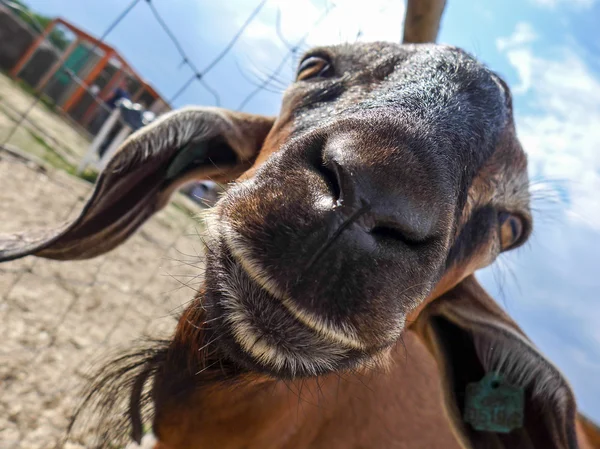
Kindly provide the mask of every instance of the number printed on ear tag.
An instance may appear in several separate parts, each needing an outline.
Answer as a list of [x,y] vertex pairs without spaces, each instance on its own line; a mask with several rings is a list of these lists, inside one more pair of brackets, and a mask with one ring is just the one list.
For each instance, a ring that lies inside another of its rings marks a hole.
[[494,372],[487,374],[478,382],[468,384],[466,388],[464,421],[471,424],[475,430],[502,433],[506,433],[523,426],[524,414],[524,389],[507,384],[500,373]]

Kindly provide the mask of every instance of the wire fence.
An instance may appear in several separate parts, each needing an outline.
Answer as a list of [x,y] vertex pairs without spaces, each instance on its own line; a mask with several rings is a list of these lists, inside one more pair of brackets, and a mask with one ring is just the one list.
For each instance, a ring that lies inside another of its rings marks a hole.
[[[90,362],[111,348],[147,333],[155,335],[173,330],[173,317],[192,296],[201,281],[203,260],[199,235],[202,225],[191,217],[203,208],[179,194],[170,205],[154,217],[124,245],[103,256],[88,261],[62,262],[30,258],[0,265],[0,335],[4,343],[0,351],[0,447],[50,447],[61,438],[76,401],[74,386],[86,378]],[[89,144],[89,136],[64,115],[45,110],[40,103],[56,77],[47,77],[31,95],[12,86],[10,98],[0,97],[0,126],[5,115],[5,134],[0,137],[0,213],[1,233],[54,226],[78,214],[93,188],[91,183],[48,166],[49,156],[40,161],[24,150],[23,135],[34,136],[53,155],[75,167],[83,155],[72,147]],[[178,86],[174,86],[168,101],[173,104],[195,84],[208,93],[215,107],[221,104],[221,93],[207,81],[206,75],[215,69],[244,37],[244,33],[269,1],[260,0],[218,53],[209,61],[196,60],[180,39],[176,28],[160,12],[166,3],[155,0],[134,0],[123,6],[92,47],[87,47],[87,55],[92,55],[122,25],[125,18],[138,8],[147,8],[172,46],[178,69],[186,68],[192,74]],[[281,75],[294,61],[310,34],[316,30],[337,5],[326,0],[319,15],[300,37],[292,41],[284,36],[280,11],[274,23],[275,35],[285,50],[275,67],[264,75],[239,102],[238,109],[244,109],[259,93],[278,90]],[[52,43],[47,29],[32,14],[37,33],[54,54],[58,65],[56,72],[64,74],[78,87],[83,89],[98,107],[108,111],[108,107],[89,81],[66,66],[63,52]],[[30,14],[21,4],[11,0],[0,0],[1,5]]]

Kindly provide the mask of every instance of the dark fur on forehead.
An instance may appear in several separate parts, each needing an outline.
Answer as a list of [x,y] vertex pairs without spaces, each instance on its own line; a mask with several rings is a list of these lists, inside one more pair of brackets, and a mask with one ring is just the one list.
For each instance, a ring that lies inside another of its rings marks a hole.
[[[325,54],[331,59],[334,67],[334,76],[321,81],[298,83],[291,88],[289,92],[300,91],[304,98],[295,112],[297,119],[295,124],[298,131],[323,124],[322,119],[328,117],[330,122],[340,117],[327,114],[349,114],[379,108],[389,108],[406,116],[413,114],[421,119],[422,133],[428,133],[427,127],[434,127],[441,130],[443,136],[453,141],[470,142],[475,157],[483,151],[475,151],[493,145],[494,137],[506,123],[508,110],[504,97],[505,93],[497,83],[498,77],[467,53],[455,47],[428,45],[403,45],[379,42],[364,44],[349,44],[315,49],[306,55]],[[463,135],[465,128],[465,114],[470,123],[482,123],[475,134]],[[484,159],[489,153],[478,156]]]

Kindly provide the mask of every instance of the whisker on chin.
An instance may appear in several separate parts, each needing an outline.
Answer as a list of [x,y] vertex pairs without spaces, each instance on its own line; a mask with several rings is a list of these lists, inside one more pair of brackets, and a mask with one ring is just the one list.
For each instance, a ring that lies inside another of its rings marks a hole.
[[217,364],[221,362],[220,361],[218,358],[216,361],[207,366],[206,366],[195,373],[195,375],[198,375],[203,373],[204,372],[205,372]]
[[165,274],[168,276],[179,283],[180,283],[180,286],[177,290],[184,287],[196,292],[196,288],[192,287],[189,283],[181,281],[182,280],[177,279],[177,277],[168,273]]
[[[198,349],[199,352],[207,348],[212,344],[222,338],[222,335],[221,335],[214,338],[204,345]],[[201,330],[205,330],[209,328],[202,327]],[[203,322],[206,323],[206,322],[207,321]]]

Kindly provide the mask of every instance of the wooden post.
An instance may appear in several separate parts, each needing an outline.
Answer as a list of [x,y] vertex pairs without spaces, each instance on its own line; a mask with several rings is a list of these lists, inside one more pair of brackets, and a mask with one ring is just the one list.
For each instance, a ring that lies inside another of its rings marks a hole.
[[36,91],[42,90],[46,85],[54,74],[62,67],[64,63],[80,42],[78,38],[76,38],[69,45],[62,54],[61,56],[44,75],[39,81],[35,87]]
[[15,79],[18,78],[19,73],[29,61],[32,57],[37,49],[46,39],[52,31],[54,27],[57,22],[57,19],[54,19],[47,25],[42,34],[39,35],[29,47],[17,62],[10,72],[11,77]]
[[[113,55],[113,51],[105,51],[104,56],[100,60],[94,67],[87,77],[83,81],[86,87],[89,86],[102,71],[108,63],[110,59]],[[65,102],[62,107],[65,112],[69,112],[69,111],[79,100],[85,91],[84,86],[79,86],[73,93]]]
[[407,0],[407,7],[404,28],[403,43],[420,43],[435,42],[438,34],[441,19],[445,6],[446,0]]

